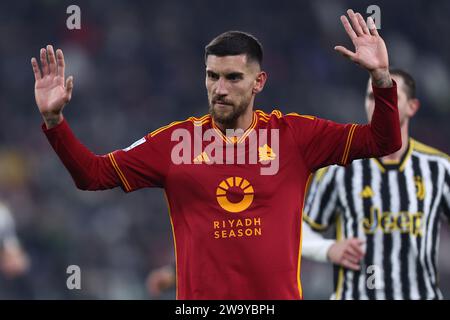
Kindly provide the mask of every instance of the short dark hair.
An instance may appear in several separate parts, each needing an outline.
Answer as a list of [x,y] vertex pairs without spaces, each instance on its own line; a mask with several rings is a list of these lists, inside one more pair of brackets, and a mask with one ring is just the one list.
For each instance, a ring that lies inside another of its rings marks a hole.
[[391,76],[392,75],[398,76],[402,78],[405,86],[405,91],[408,98],[409,99],[415,99],[416,97],[416,84],[414,78],[407,72],[401,69],[395,68],[394,69],[390,69]]
[[227,31],[214,38],[205,48],[205,63],[208,56],[213,55],[221,57],[231,55],[237,55],[246,54],[247,58],[247,61],[254,61],[261,65],[263,58],[263,49],[261,43],[252,35],[248,33],[240,31]]

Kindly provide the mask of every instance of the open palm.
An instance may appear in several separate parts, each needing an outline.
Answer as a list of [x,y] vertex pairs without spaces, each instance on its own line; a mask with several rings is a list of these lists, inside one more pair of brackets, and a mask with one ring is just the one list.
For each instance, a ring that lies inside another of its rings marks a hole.
[[56,115],[60,114],[64,106],[70,101],[73,87],[73,78],[69,77],[65,82],[65,64],[62,50],[58,49],[56,52],[56,58],[52,46],[48,45],[46,49],[42,48],[40,52],[40,58],[42,70],[40,69],[36,59],[32,57],[32,65],[35,78],[35,97],[38,108],[42,115]]
[[370,72],[376,70],[383,69],[387,69],[389,65],[387,49],[384,40],[379,35],[373,21],[369,17],[369,28],[360,13],[355,13],[351,10],[347,10],[351,23],[351,25],[346,16],[341,16],[341,21],[355,48],[355,53],[342,46],[336,46],[335,49],[349,59],[366,69]]

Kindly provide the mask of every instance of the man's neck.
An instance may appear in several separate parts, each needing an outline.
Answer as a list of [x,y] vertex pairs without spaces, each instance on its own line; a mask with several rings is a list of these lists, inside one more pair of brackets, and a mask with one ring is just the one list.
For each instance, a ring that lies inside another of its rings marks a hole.
[[408,123],[405,123],[401,128],[402,145],[400,149],[397,151],[391,154],[381,158],[382,162],[388,161],[390,162],[395,161],[399,162],[403,156],[406,152],[408,147],[409,134],[408,129]]

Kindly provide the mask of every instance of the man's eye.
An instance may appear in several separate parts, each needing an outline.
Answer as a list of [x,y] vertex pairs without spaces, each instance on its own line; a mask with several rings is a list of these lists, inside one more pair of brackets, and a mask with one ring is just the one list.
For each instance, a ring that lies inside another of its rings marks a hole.
[[231,74],[227,76],[227,79],[231,81],[237,81],[242,79],[242,75],[238,74]]
[[216,80],[220,77],[216,74],[210,73],[209,73],[207,75],[209,79]]

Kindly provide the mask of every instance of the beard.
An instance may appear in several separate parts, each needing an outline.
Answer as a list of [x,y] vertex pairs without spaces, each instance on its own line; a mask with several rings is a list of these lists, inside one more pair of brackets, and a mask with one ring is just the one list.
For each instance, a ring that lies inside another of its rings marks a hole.
[[214,121],[223,125],[226,127],[233,127],[236,123],[237,119],[243,114],[245,113],[249,105],[250,100],[243,100],[240,104],[236,105],[230,102],[224,101],[227,105],[223,107],[224,106],[216,106],[217,101],[213,99],[213,101],[209,103],[209,112]]

